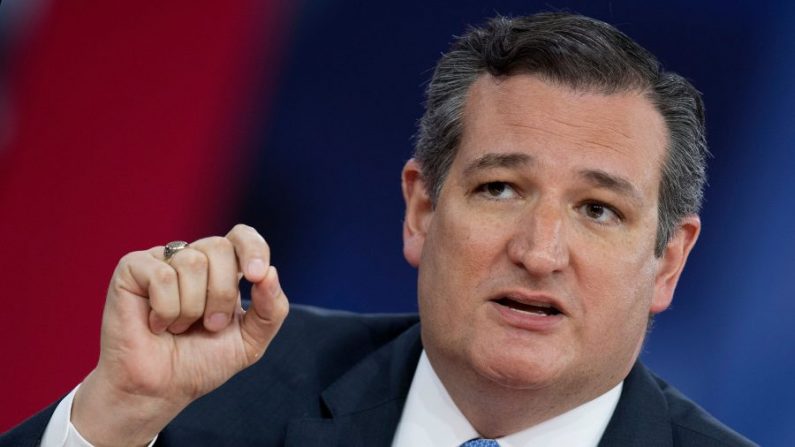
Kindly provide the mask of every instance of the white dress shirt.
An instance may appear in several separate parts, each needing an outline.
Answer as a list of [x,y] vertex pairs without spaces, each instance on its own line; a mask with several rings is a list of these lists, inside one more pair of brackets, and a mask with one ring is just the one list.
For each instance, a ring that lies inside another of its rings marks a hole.
[[[423,351],[412,382],[404,409],[391,447],[458,447],[466,441],[480,436],[457,407],[431,366],[424,351]],[[544,447],[548,446],[585,447],[596,447],[600,440],[617,405],[623,387],[623,382],[597,398],[556,417],[524,430],[496,440],[501,447]]]
[[[480,436],[456,406],[439,379],[423,351],[421,355],[391,447],[457,447],[469,440]],[[596,447],[617,405],[622,389],[623,381],[606,393],[593,400],[545,422],[497,440],[501,447],[543,447],[547,446]],[[52,416],[42,439],[40,447],[93,447],[77,431],[70,421],[72,403],[79,385],[60,402]],[[154,439],[147,447],[154,444]]]
[[[71,422],[71,409],[75,394],[80,385],[78,385],[58,404],[46,428],[39,447],[95,447],[82,437]],[[156,436],[146,447],[152,447],[157,438]]]

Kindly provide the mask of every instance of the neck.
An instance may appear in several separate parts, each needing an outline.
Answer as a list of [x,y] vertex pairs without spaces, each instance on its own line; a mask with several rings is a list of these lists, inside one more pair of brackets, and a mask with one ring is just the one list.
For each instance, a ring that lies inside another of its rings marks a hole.
[[456,405],[470,423],[481,436],[489,438],[499,438],[521,431],[563,414],[600,396],[618,385],[626,375],[597,381],[605,386],[594,386],[578,383],[558,383],[533,387],[522,387],[506,386],[481,375],[463,365],[448,364],[442,361],[435,361],[429,352],[429,359],[434,370]]

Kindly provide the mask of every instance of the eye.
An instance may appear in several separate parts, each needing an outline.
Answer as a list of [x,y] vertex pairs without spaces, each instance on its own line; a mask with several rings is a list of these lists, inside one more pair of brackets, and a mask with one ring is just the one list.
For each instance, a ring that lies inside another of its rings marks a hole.
[[601,224],[616,224],[622,222],[622,218],[618,212],[608,205],[597,202],[589,202],[580,206],[581,212],[589,218],[594,221]]
[[517,193],[511,185],[505,182],[497,181],[482,184],[475,190],[490,199],[503,200],[513,198],[517,196]]

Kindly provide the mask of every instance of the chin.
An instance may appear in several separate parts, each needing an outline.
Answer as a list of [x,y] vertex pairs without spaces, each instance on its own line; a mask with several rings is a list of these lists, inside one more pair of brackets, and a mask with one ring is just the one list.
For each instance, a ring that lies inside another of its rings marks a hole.
[[498,351],[479,352],[475,351],[471,357],[470,362],[478,376],[499,387],[512,390],[536,390],[548,387],[559,381],[562,369],[561,357],[552,357],[534,352],[530,353],[524,350],[502,348]]

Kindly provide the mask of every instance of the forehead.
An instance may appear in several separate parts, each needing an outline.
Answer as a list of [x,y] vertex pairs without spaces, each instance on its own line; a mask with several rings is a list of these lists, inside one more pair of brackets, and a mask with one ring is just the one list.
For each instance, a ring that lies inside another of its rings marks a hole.
[[658,180],[667,145],[667,131],[662,117],[648,98],[640,91],[620,92],[608,95],[591,91],[578,91],[546,81],[534,75],[522,74],[499,78],[485,74],[477,79],[470,88],[464,109],[464,130],[454,165],[463,165],[485,153],[526,152],[544,164],[567,163],[572,166],[609,172],[618,171],[622,174],[652,181]]

